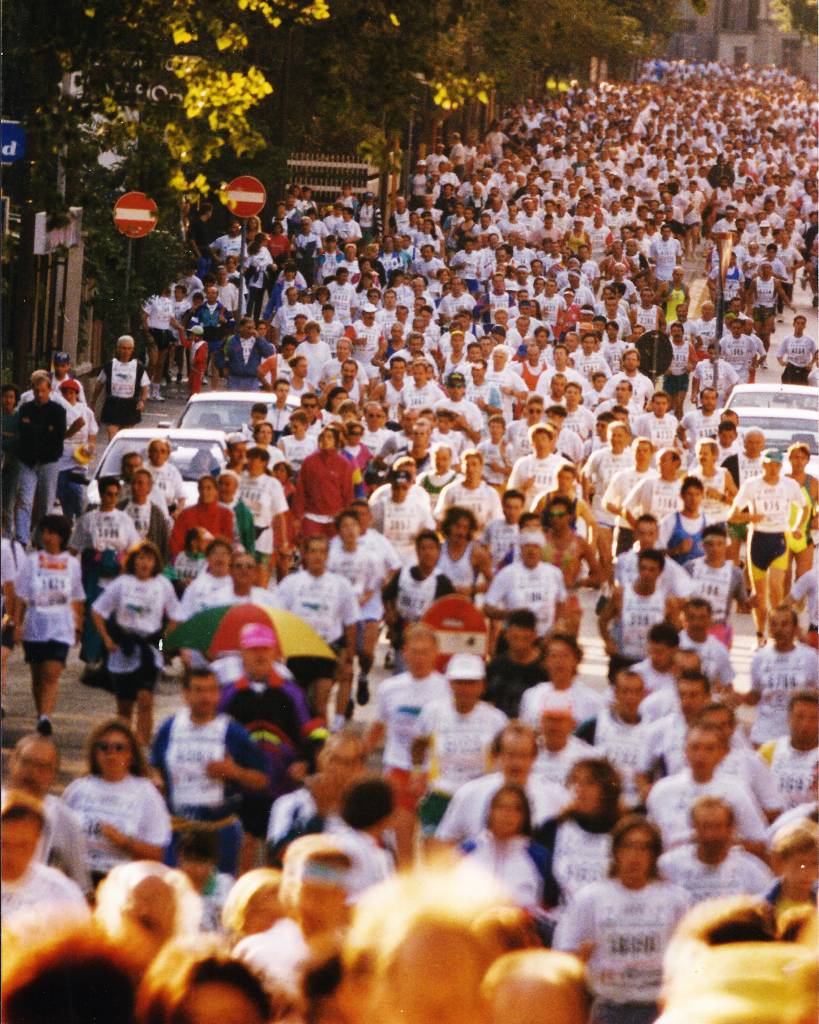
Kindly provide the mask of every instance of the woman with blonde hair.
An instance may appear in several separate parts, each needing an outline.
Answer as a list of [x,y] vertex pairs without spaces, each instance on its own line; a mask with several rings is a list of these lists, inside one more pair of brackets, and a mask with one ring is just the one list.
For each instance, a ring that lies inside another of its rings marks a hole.
[[228,893],[222,911],[222,927],[233,944],[248,936],[264,932],[283,916],[283,909],[280,900],[280,893],[282,874],[280,870],[273,868],[259,868],[248,871],[238,878]]

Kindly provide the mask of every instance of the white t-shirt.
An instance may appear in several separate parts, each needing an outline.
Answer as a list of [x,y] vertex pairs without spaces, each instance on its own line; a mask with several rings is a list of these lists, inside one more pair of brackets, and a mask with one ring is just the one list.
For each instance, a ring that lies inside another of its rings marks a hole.
[[127,862],[132,859],[118,849],[101,834],[100,827],[103,823],[111,825],[126,835],[163,848],[171,840],[171,822],[165,803],[155,786],[147,779],[129,775],[121,782],[108,782],[98,776],[90,775],[74,780],[64,791],[63,800],[81,819],[86,838],[90,870],[107,873],[118,864]]
[[802,510],[806,502],[805,493],[798,483],[790,477],[781,475],[777,484],[767,484],[762,476],[751,478],[742,483],[734,500],[734,506],[738,509],[748,508],[751,513],[764,516],[760,522],[753,524],[753,531],[763,533],[784,533],[789,527],[792,503]]
[[521,699],[519,717],[539,730],[541,726],[543,707],[550,695],[558,692],[570,700],[575,721],[579,723],[598,714],[604,706],[606,699],[603,694],[579,680],[575,680],[568,689],[557,691],[552,682],[543,682],[530,687],[525,691]]
[[145,467],[150,472],[154,482],[153,486],[152,499],[156,496],[154,492],[160,493],[167,507],[172,507],[185,500],[185,491],[183,479],[177,467],[170,461],[165,462],[160,468],[147,461]]
[[197,723],[192,720],[189,709],[185,707],[173,716],[164,757],[164,767],[169,781],[171,808],[178,813],[183,813],[188,808],[219,808],[225,801],[225,785],[222,779],[209,777],[206,766],[211,762],[225,759],[227,749],[227,734],[231,719],[224,713],[205,723]]
[[706,864],[696,856],[696,845],[688,844],[672,850],[662,855],[658,865],[664,877],[687,892],[692,904],[713,898],[736,895],[763,895],[773,883],[774,876],[765,863],[740,847],[732,847],[724,860],[717,865]]
[[737,834],[748,841],[765,842],[766,823],[750,794],[732,777],[716,775],[707,783],[696,783],[689,768],[684,769],[659,781],[653,786],[646,803],[648,813],[662,831],[664,847],[669,848],[691,841],[690,811],[699,796],[708,795],[722,797],[734,810]]
[[[538,458],[534,453],[521,457],[515,461],[508,483],[508,488],[521,491],[527,499],[527,506],[531,507],[538,496],[544,492],[555,489],[557,470],[566,464],[566,460],[559,454],[555,452],[543,458]],[[532,483],[527,486],[529,479]]]
[[754,653],[751,663],[751,692],[759,694],[760,698],[750,736],[754,743],[760,744],[787,734],[787,704],[792,694],[799,689],[816,690],[819,680],[816,651],[806,645],[797,642],[792,650],[784,652],[779,651],[770,643],[766,647]]
[[[327,566],[328,570],[341,576],[351,584],[360,607],[362,619],[379,620],[383,617],[383,603],[381,599],[381,586],[384,581],[383,562],[378,553],[371,550],[368,545],[359,539],[354,551],[349,551],[342,545],[339,538],[338,543],[331,543]],[[367,601],[362,604],[362,598],[367,592],[371,595]]]
[[65,438],[63,444],[63,453],[58,462],[59,471],[70,470],[80,471],[81,467],[74,457],[73,453],[77,445],[85,444],[91,439],[95,439],[99,429],[94,413],[90,407],[78,401],[75,405],[66,405],[66,427],[70,428],[80,417],[84,420],[84,425],[69,437]]
[[273,550],[273,541],[272,520],[277,515],[287,513],[288,506],[281,483],[273,477],[263,473],[258,476],[251,477],[248,473],[243,473],[240,478],[239,497],[252,513],[255,528],[264,532],[258,533],[256,540],[256,550],[262,553],[270,554]]
[[660,521],[666,516],[677,511],[680,503],[679,497],[682,478],[671,481],[665,480],[657,476],[653,476],[639,482],[626,497],[622,506],[634,516],[638,517],[643,514],[651,514]]
[[382,681],[377,690],[375,716],[387,729],[382,762],[386,768],[412,769],[412,763],[410,750],[417,720],[425,706],[433,701],[450,699],[451,693],[449,684],[445,677],[436,671],[422,679],[416,678],[408,671]]
[[[115,578],[93,604],[93,609],[105,618],[115,614],[119,626],[123,629],[143,637],[157,632],[162,628],[164,619],[178,621],[180,617],[178,602],[170,580],[163,576],[155,576],[143,581],[129,573]],[[129,656],[118,648],[109,655],[108,666],[112,673],[121,674],[133,671],[139,667],[140,655],[138,648]]]
[[123,510],[115,509],[110,511],[95,510],[86,513],[77,520],[70,542],[70,547],[78,551],[89,549],[100,551],[109,549],[121,552],[137,544],[140,538],[130,517]]
[[566,601],[568,596],[563,575],[555,566],[542,562],[530,569],[520,562],[510,564],[499,571],[493,579],[486,594],[486,604],[510,612],[517,609],[528,608],[536,614],[538,634],[544,636],[554,625],[557,606]]
[[304,460],[317,449],[317,442],[315,437],[308,432],[303,438],[297,438],[292,435],[281,435],[278,444],[284,455],[285,459],[295,472],[299,471]]
[[[458,789],[448,806],[435,834],[438,839],[454,843],[475,839],[486,826],[491,800],[505,781],[500,771],[467,782]],[[561,785],[547,781],[531,773],[526,782],[525,788],[531,809],[532,825],[536,826],[558,815],[570,800],[568,791]]]
[[[3,882],[0,888],[0,907],[5,928],[9,925],[15,915],[25,911],[37,911],[37,920],[39,927],[47,927],[49,917],[56,926],[58,920],[64,926],[66,916],[79,923],[90,919],[90,909],[79,886],[57,869],[32,860],[23,876],[15,882]],[[32,916],[31,925],[36,920]]]
[[293,612],[309,625],[330,644],[344,637],[345,629],[360,620],[360,609],[352,585],[340,575],[326,570],[319,578],[303,569],[285,577],[277,586],[273,594],[273,606]]
[[591,941],[596,945],[587,966],[590,987],[595,996],[616,1003],[648,1003],[658,999],[662,977],[662,961],[667,944],[676,926],[688,908],[689,901],[685,891],[667,882],[652,881],[640,890],[629,890],[614,878],[590,884],[581,890],[562,916],[555,935],[553,948],[573,952],[584,942]]
[[503,518],[503,513],[500,497],[496,489],[483,482],[476,488],[467,488],[463,481],[455,480],[444,487],[439,495],[434,514],[441,520],[449,506],[456,506],[471,510],[477,518],[479,529],[483,529],[489,522]]
[[[139,398],[141,389],[149,386],[150,380],[147,373],[143,371],[139,384],[136,384],[137,360],[133,358],[127,362],[121,362],[116,357],[112,361],[110,388],[111,396],[115,398],[132,399],[135,395]],[[97,379],[99,383],[106,383],[105,367],[100,373]]]
[[430,789],[451,796],[463,784],[486,773],[489,766],[490,750],[494,738],[506,723],[507,719],[503,712],[485,702],[479,702],[466,716],[457,712],[451,696],[432,701],[423,708],[417,720],[413,738],[428,738],[430,742],[426,760]]
[[297,991],[300,983],[302,968],[310,956],[310,949],[298,924],[290,918],[282,917],[264,932],[246,937],[237,944],[234,951],[235,956],[259,972],[271,987]]
[[82,582],[79,560],[67,552],[50,555],[43,551],[34,551],[27,555],[14,582],[16,595],[27,603],[23,632],[24,641],[42,642],[50,640],[71,645],[75,638],[75,620],[72,602],[84,602],[85,597]]
[[799,751],[794,749],[788,736],[783,736],[772,743],[770,754],[770,772],[780,797],[781,807],[790,808],[801,805],[814,794],[817,763],[819,763],[819,746],[806,751]]
[[221,604],[230,602],[221,600],[226,589],[232,589],[232,578],[228,575],[219,578],[212,576],[207,569],[203,569],[186,588],[180,600],[180,621],[185,621],[198,612],[211,607],[216,607]]
[[575,736],[571,735],[567,739],[565,746],[560,751],[554,752],[548,750],[544,747],[537,756],[532,772],[539,777],[564,786],[572,768],[577,761],[587,757],[595,757],[594,748],[589,744]]
[[582,470],[582,475],[594,489],[591,501],[591,508],[597,522],[611,528],[614,524],[614,516],[604,508],[603,497],[615,473],[633,467],[633,454],[628,447],[619,455],[615,455],[608,444],[591,453]]

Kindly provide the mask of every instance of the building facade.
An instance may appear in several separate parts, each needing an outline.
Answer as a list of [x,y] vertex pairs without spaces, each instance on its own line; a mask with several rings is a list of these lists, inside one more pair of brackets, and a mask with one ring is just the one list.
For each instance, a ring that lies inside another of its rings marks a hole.
[[813,80],[817,79],[817,61],[815,47],[795,33],[784,33],[769,12],[770,0],[711,0],[705,14],[698,14],[686,0],[681,1],[679,30],[670,38],[668,56],[673,59],[717,60],[738,65],[747,63],[760,65],[771,64]]

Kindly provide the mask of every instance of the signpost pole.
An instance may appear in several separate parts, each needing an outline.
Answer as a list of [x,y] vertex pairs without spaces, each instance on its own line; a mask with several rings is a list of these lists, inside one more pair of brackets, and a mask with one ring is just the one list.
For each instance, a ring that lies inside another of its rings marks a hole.
[[119,198],[114,205],[113,216],[116,229],[127,238],[126,261],[124,287],[124,301],[125,305],[124,322],[126,333],[131,331],[131,321],[129,303],[133,261],[133,239],[145,237],[157,226],[157,207],[154,201],[140,192],[128,192]]
[[133,258],[133,239],[129,237],[127,241],[125,277],[124,284],[124,299],[125,307],[124,324],[126,332],[130,329],[130,320],[129,297]]
[[239,262],[239,293],[238,308],[240,317],[244,315],[244,291],[245,287],[244,264],[246,256],[247,230],[247,218],[242,218],[241,223],[241,242]]
[[247,247],[247,218],[259,215],[264,207],[267,199],[264,185],[255,177],[244,175],[232,180],[225,188],[225,202],[232,215],[241,221],[241,241],[239,271],[239,316],[244,315],[244,300],[245,288],[244,265]]

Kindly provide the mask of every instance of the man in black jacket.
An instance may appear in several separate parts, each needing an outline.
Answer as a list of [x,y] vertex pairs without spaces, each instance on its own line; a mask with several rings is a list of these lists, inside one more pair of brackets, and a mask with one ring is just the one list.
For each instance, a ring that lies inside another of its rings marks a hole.
[[27,545],[30,538],[32,513],[36,493],[39,487],[41,504],[45,514],[50,511],[55,499],[58,474],[58,462],[63,453],[63,445],[66,435],[66,411],[64,406],[51,399],[51,386],[48,374],[44,371],[32,377],[33,400],[22,404],[18,410],[20,475],[16,516],[16,537],[21,544]]

